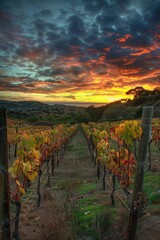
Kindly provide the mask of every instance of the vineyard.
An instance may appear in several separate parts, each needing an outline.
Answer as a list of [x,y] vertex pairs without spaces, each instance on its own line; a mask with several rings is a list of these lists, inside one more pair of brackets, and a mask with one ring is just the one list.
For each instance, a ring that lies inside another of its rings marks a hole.
[[152,119],[152,109],[144,109],[142,120],[132,120],[116,122],[91,123],[77,125],[61,124],[50,127],[29,125],[22,121],[6,120],[5,112],[1,114],[0,152],[2,157],[0,163],[0,191],[1,195],[0,218],[1,222],[0,229],[1,240],[13,239],[17,240],[38,239],[61,239],[65,240],[69,239],[122,240],[151,240],[154,233],[154,240],[159,240],[160,208],[160,119]]

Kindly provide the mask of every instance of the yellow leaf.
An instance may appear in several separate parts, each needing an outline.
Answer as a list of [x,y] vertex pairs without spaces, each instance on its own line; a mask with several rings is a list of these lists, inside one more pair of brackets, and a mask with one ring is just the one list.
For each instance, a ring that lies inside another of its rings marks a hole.
[[23,163],[23,171],[25,175],[27,172],[30,172],[32,167],[31,168],[31,164],[28,160],[27,162]]
[[36,172],[28,173],[25,174],[27,178],[31,181],[33,181],[37,176],[37,172],[35,171]]
[[23,194],[25,194],[25,189],[23,187],[19,186],[19,191]]
[[17,180],[16,179],[16,183],[20,188],[21,185],[19,181]]

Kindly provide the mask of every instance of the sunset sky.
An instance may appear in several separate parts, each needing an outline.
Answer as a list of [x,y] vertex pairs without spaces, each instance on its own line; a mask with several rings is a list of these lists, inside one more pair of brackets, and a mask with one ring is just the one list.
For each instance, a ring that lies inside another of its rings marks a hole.
[[0,99],[9,100],[22,100],[29,101],[34,100],[43,102],[80,103],[108,103],[123,98],[127,98],[126,93],[127,90],[140,86],[151,90],[160,85],[160,0],[0,0],[0,7]]

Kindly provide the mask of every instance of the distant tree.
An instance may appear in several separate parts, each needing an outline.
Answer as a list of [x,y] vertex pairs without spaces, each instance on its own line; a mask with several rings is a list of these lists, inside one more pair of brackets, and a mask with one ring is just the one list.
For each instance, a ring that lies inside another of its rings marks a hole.
[[158,94],[160,94],[160,87],[158,87],[154,88],[153,92],[152,90],[147,90],[142,87],[136,87],[136,88],[128,90],[126,93],[127,95],[131,94],[134,95],[134,99],[135,99],[146,96],[150,96]]
[[89,106],[87,109],[86,107],[86,112],[88,112],[92,118],[92,121],[97,121],[97,117],[96,114],[97,116],[96,111],[96,107],[95,109],[94,105]]
[[144,91],[145,89],[142,87],[137,87],[133,89],[131,89],[125,93],[127,94],[125,95],[131,95],[129,94],[134,95],[134,99],[140,97]]
[[156,87],[155,89],[154,87],[153,94],[160,94],[160,87]]
[[32,123],[37,122],[39,121],[39,117],[34,114],[35,115],[30,115],[30,116],[26,118],[26,120]]
[[87,111],[86,113],[85,109],[78,109],[75,119],[76,119],[76,122],[81,123],[87,123],[93,121],[91,116]]
[[[94,105],[92,105],[87,108],[86,107],[86,112],[88,112],[92,118],[92,121],[96,122],[100,120],[102,115],[104,111],[109,105],[108,103],[107,105],[103,105],[99,107],[94,107]],[[116,102],[111,103],[113,104]]]

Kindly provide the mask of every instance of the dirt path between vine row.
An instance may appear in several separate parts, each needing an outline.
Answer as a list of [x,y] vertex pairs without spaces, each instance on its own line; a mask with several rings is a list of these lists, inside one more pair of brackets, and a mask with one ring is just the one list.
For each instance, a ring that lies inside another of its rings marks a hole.
[[[51,178],[51,182],[50,187],[44,187],[42,191],[42,200],[41,205],[39,208],[35,206],[24,220],[22,225],[20,227],[20,236],[21,240],[94,240],[98,238],[90,236],[90,232],[87,234],[87,220],[92,213],[93,217],[93,224],[88,227],[91,231],[95,229],[96,213],[96,206],[99,205],[103,207],[111,207],[110,195],[111,191],[107,186],[107,190],[103,191],[102,186],[102,180],[97,181],[96,172],[96,168],[93,167],[93,163],[91,160],[91,155],[86,140],[82,131],[80,129],[74,136],[68,146],[63,159],[55,170],[55,174]],[[160,233],[158,223],[160,224],[160,218],[155,219],[147,216],[149,220],[142,228],[142,233],[138,239],[139,240],[159,240]],[[112,224],[112,229],[108,229],[112,235],[108,235],[108,238],[104,238],[104,240],[110,239],[114,240],[114,231],[119,227],[121,232],[128,224],[126,214],[128,214],[128,210],[125,210],[117,200],[116,204],[121,212],[119,216],[115,215],[115,222],[114,227]],[[81,214],[86,226],[83,226],[83,222],[73,223],[75,220],[72,215],[72,210],[78,208],[82,211],[77,214]],[[84,232],[78,232],[77,225],[81,225],[81,230],[85,229]],[[76,192],[80,185],[84,185],[82,191]],[[94,206],[95,211],[93,215],[91,206]],[[82,198],[84,202],[82,208],[80,204]],[[152,223],[151,219],[155,220]],[[23,212],[22,217],[23,219]]]
[[[84,198],[83,194],[77,194],[76,189],[81,183],[85,184],[86,183],[97,183],[97,188],[92,190],[92,186],[85,194],[86,196],[91,195],[96,195],[96,199],[98,199],[94,204],[96,205],[100,200],[102,204],[106,204],[106,193],[102,191],[102,184],[97,180],[96,175],[96,168],[93,167],[93,163],[91,160],[91,156],[86,140],[82,131],[80,129],[75,135],[72,139],[64,155],[63,159],[55,169],[54,177],[51,177],[51,187],[42,189],[42,202],[40,208],[34,207],[28,216],[23,224],[20,228],[20,236],[22,240],[46,239],[55,239],[59,240],[72,239],[73,233],[71,233],[72,236],[70,237],[70,231],[66,222],[66,211],[67,213],[67,221],[70,220],[69,211],[70,213],[71,209],[76,203],[78,199]],[[49,238],[49,236],[53,229],[56,232],[60,232],[55,237]],[[90,213],[83,213],[87,216]],[[65,214],[61,210],[61,209],[65,210]],[[89,239],[89,237],[85,238],[82,239]],[[47,235],[47,230],[48,232],[48,238]],[[60,220],[56,218],[60,218]]]

